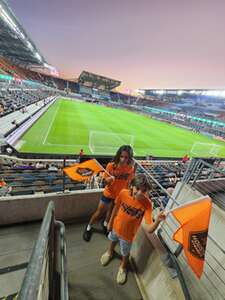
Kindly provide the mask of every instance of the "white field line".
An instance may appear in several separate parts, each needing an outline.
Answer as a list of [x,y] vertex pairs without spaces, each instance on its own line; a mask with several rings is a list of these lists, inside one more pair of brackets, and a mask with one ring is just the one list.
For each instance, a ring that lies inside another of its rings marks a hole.
[[51,129],[54,122],[59,109],[60,105],[59,105],[56,110],[53,118],[46,133],[44,140],[42,143],[44,146],[47,139]]
[[53,146],[57,146],[70,147],[77,147],[75,146],[79,147],[77,146],[82,147],[86,147],[89,145],[85,144],[60,144],[56,143],[58,144],[54,143],[46,143],[45,145]]

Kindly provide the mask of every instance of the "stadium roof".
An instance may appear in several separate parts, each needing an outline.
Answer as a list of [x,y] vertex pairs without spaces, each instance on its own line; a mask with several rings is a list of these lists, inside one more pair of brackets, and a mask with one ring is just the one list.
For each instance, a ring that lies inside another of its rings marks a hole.
[[181,96],[185,95],[200,96],[205,96],[220,97],[225,98],[225,90],[223,89],[180,89],[140,89],[139,92],[145,95],[174,95]]
[[0,0],[0,56],[6,57],[10,59],[13,63],[24,66],[32,65],[36,65],[41,66],[48,68],[48,64],[37,48],[33,42],[29,37],[10,8],[5,0]]
[[101,89],[106,90],[111,90],[117,87],[121,84],[121,81],[116,80],[112,79],[99,75],[85,71],[84,72],[83,70],[78,79],[78,83],[85,86],[93,88]]

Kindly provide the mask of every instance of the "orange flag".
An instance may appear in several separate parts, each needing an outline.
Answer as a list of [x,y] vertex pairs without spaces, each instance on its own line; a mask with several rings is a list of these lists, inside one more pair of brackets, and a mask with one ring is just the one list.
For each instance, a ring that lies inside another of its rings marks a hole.
[[181,225],[178,229],[173,235],[173,239],[182,245],[188,262],[193,271],[199,279],[201,277],[203,270],[205,257],[205,253],[207,241],[208,230],[211,212],[212,202],[211,197],[207,196],[185,204],[171,211],[172,214]]
[[75,164],[71,166],[67,167],[66,167],[63,169],[66,174],[72,179],[78,181],[84,181],[94,175],[100,172],[100,171],[104,171],[104,168],[94,159],[92,159],[79,164]]

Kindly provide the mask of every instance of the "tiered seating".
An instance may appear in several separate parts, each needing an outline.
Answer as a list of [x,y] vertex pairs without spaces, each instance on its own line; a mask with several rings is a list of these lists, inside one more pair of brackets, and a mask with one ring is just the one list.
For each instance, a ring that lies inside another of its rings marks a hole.
[[[39,193],[45,193],[58,192],[63,190],[63,175],[62,171],[58,165],[58,170],[54,171],[48,170],[47,168],[37,169],[33,165],[29,164],[23,165],[16,165],[12,166],[9,164],[3,164],[0,171],[0,175],[8,185],[12,187],[12,191],[10,193],[11,196]],[[86,185],[81,183],[70,180],[67,176],[65,179],[65,190],[78,190],[85,189]]]
[[39,87],[33,88],[35,87],[28,84],[24,84],[22,85],[18,83],[9,81],[1,81],[0,84],[0,104],[2,108],[0,112],[0,117],[16,111],[21,109],[21,111],[24,112],[22,109],[30,105],[31,104],[43,99],[47,98],[48,96],[52,95],[52,91],[43,90]]
[[[139,167],[137,168],[137,172],[142,172],[147,171],[167,192],[171,188],[175,188],[177,182],[181,180],[186,170],[188,163],[184,164],[178,161],[169,162],[159,161],[148,161],[144,160],[139,162],[143,168]],[[166,197],[167,197],[166,193],[162,191],[156,183],[151,179],[152,187],[153,187],[151,195],[151,199],[153,200],[155,207],[160,206],[161,202]],[[204,167],[201,172],[200,177],[199,175],[198,180],[202,180],[207,179],[210,175],[211,171],[208,167]],[[213,174],[213,178],[221,178],[225,177],[224,173],[216,172]],[[194,173],[192,180],[193,180],[198,171],[197,170],[195,175]]]

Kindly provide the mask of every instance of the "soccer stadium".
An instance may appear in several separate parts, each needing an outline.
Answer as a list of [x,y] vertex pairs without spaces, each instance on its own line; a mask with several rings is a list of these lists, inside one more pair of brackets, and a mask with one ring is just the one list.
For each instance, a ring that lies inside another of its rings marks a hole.
[[220,300],[225,299],[225,237],[225,90],[200,88],[145,88],[141,86],[136,90],[123,89],[123,81],[86,68],[88,64],[84,61],[84,67],[76,78],[70,79],[62,77],[37,46],[36,42],[10,5],[10,1],[0,0],[0,299],[35,300],[131,299]]

